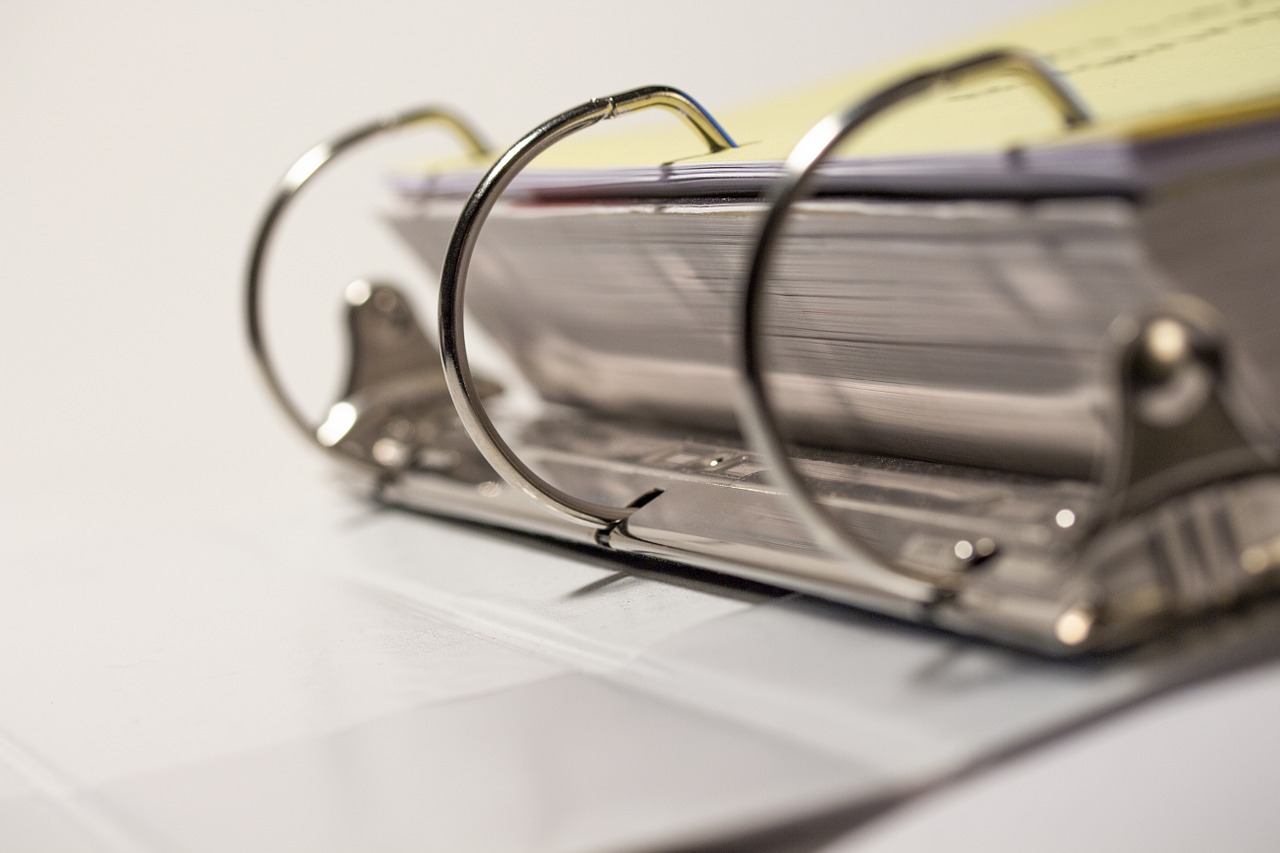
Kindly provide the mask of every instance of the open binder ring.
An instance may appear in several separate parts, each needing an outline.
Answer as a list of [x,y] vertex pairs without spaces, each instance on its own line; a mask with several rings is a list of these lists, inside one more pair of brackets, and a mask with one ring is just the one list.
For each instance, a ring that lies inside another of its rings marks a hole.
[[637,506],[617,507],[578,498],[557,488],[528,468],[498,433],[483,406],[470,369],[465,342],[463,311],[466,279],[472,253],[484,222],[505,188],[530,161],[557,142],[600,121],[651,107],[661,107],[676,112],[713,152],[737,145],[697,102],[676,88],[649,86],[586,102],[543,123],[515,143],[485,174],[466,203],[455,228],[444,260],[439,296],[439,334],[446,384],[464,427],[482,454],[503,478],[546,507],[575,520],[595,526],[608,527],[622,522],[636,510]]
[[1051,66],[1040,58],[1020,50],[1004,49],[983,53],[960,61],[914,74],[824,118],[801,139],[787,159],[783,173],[767,197],[768,210],[755,243],[741,312],[739,419],[747,439],[765,461],[775,482],[782,488],[792,508],[820,542],[848,558],[862,580],[871,586],[927,602],[950,592],[952,587],[897,560],[886,557],[816,500],[787,452],[765,381],[762,350],[763,324],[762,296],[776,246],[791,207],[806,197],[817,168],[836,148],[875,117],[906,100],[957,80],[998,72],[1014,72],[1023,75],[1058,109],[1069,128],[1084,124],[1091,120],[1085,105]]
[[[317,425],[313,425],[287,391],[267,346],[263,321],[262,295],[265,264],[275,231],[290,203],[310,179],[340,155],[369,140],[400,129],[427,124],[437,124],[452,131],[470,152],[480,156],[488,153],[488,147],[472,127],[452,112],[436,107],[420,107],[369,122],[315,145],[294,162],[280,181],[255,233],[246,275],[245,301],[246,321],[251,348],[258,367],[274,399],[292,422],[313,442],[326,450],[333,450],[334,446],[318,439]],[[378,468],[377,464],[343,453],[348,458]]]

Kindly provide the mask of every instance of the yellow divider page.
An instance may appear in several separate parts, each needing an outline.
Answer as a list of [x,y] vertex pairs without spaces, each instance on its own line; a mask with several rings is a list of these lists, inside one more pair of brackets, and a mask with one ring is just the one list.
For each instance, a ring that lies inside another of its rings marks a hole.
[[[678,120],[647,125],[638,133],[582,134],[551,149],[538,160],[537,167],[592,168],[655,164],[668,156],[703,162],[783,159],[798,140],[821,117],[911,72],[995,47],[1022,47],[1051,61],[1084,99],[1096,117],[1094,127],[1070,135],[1152,136],[1280,114],[1280,0],[1111,0],[1073,7],[1016,24],[884,67],[847,76],[736,110],[717,111],[714,104],[705,104],[743,147],[713,155],[698,155],[697,140]],[[1055,113],[1028,84],[1011,75],[944,88],[869,125],[846,153],[879,155],[998,150],[1013,144],[1050,144],[1068,137]]]

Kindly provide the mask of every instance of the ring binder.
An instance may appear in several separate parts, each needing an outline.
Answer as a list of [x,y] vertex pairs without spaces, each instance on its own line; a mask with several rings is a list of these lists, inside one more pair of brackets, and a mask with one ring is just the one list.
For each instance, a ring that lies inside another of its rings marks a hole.
[[703,140],[713,152],[737,146],[709,113],[685,93],[671,87],[649,86],[586,102],[551,119],[528,133],[503,154],[478,183],[457,222],[442,269],[439,303],[440,342],[446,383],[465,429],[490,464],[506,480],[549,509],[580,522],[606,529],[623,521],[651,497],[647,493],[625,506],[611,506],[569,495],[532,471],[500,436],[480,402],[466,353],[463,312],[466,278],[473,248],[490,210],[508,184],[536,156],[565,137],[607,119],[656,106],[676,112]]
[[[283,393],[262,341],[258,299],[263,255],[276,219],[302,183],[346,145],[307,155],[291,171],[258,232],[247,280],[250,339],[269,386],[292,419],[316,442],[372,469],[382,503],[474,520],[614,551],[652,556],[809,592],[895,616],[1054,655],[1118,648],[1154,636],[1172,622],[1233,604],[1280,587],[1280,442],[1270,416],[1251,407],[1244,375],[1220,318],[1204,301],[1159,290],[1164,279],[1133,251],[1143,237],[1131,224],[1132,195],[1107,189],[1049,197],[1070,199],[1069,216],[1031,224],[1060,238],[1082,233],[1108,250],[1105,283],[1128,288],[1142,312],[1120,315],[1105,351],[1116,420],[1108,433],[1110,470],[1093,482],[1069,474],[977,466],[966,460],[894,457],[846,446],[805,446],[797,463],[783,446],[764,379],[761,296],[783,223],[806,195],[817,167],[839,143],[886,109],[936,86],[1000,71],[1020,73],[1057,108],[1069,128],[1089,122],[1086,105],[1045,62],[1024,51],[1001,49],[907,76],[823,120],[798,143],[763,206],[753,201],[752,215],[764,214],[744,274],[737,340],[737,412],[746,440],[680,423],[628,421],[605,409],[569,405],[537,415],[490,413],[481,401],[498,387],[472,376],[465,345],[463,308],[471,251],[503,192],[534,157],[572,133],[623,113],[658,106],[678,112],[714,153],[735,143],[697,103],[674,88],[648,87],[585,103],[538,125],[502,155],[465,196],[441,265],[439,361],[397,290],[361,281],[347,291],[353,369],[345,394],[319,439]],[[813,209],[847,215],[848,208],[824,196]],[[385,128],[379,123],[341,138],[352,144]],[[556,486],[531,471],[524,459],[548,465]],[[983,228],[999,227],[1006,219],[979,220]],[[498,433],[495,416],[514,428]],[[1024,385],[1000,391],[1029,394]]]
[[[905,101],[942,86],[989,74],[1015,72],[1025,77],[1058,108],[1068,128],[1089,123],[1089,109],[1047,62],[1022,50],[1002,48],[923,71],[888,86],[822,119],[797,143],[767,199],[767,210],[755,241],[742,301],[739,361],[740,376],[738,416],[744,435],[765,461],[771,476],[781,485],[793,512],[805,522],[820,542],[848,556],[850,567],[866,582],[921,601],[955,592],[951,587],[961,576],[953,575],[943,579],[916,570],[906,563],[880,555],[855,531],[845,526],[811,496],[808,485],[792,462],[783,442],[765,379],[762,353],[762,297],[775,247],[790,209],[804,196],[819,166],[833,151],[874,118]],[[1000,546],[997,541],[979,553],[970,547],[963,561],[974,567]]]
[[[453,112],[435,105],[410,109],[365,123],[314,145],[295,161],[281,179],[256,228],[248,263],[245,288],[245,320],[251,350],[262,377],[274,399],[289,419],[307,438],[326,450],[335,449],[351,424],[338,431],[330,429],[327,441],[323,425],[313,426],[288,393],[270,355],[263,324],[261,297],[265,265],[275,231],[294,198],[311,179],[341,155],[375,138],[403,129],[431,124],[450,130],[472,154],[483,156],[488,153],[488,145],[470,124]],[[342,454],[352,460],[378,468],[386,467],[373,457],[358,457],[349,451]],[[403,307],[387,305],[388,300],[399,299],[386,290],[382,301],[388,316]],[[341,419],[355,418],[355,411],[348,402],[347,408],[339,409]]]

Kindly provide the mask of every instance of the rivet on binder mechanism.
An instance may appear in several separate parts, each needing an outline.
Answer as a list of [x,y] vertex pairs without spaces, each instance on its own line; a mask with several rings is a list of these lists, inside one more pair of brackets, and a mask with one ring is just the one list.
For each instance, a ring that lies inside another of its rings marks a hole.
[[[430,109],[375,123],[308,152],[288,173],[254,243],[247,281],[249,335],[269,386],[307,438],[339,457],[382,502],[759,580],[947,629],[1058,656],[1124,647],[1253,600],[1280,588],[1280,291],[1280,63],[1280,1],[1197,8],[1185,1],[1076,9],[1000,35],[1036,51],[969,49],[897,76],[864,77],[744,113],[724,126],[742,129],[740,147],[699,104],[675,88],[649,87],[587,102],[540,124],[479,174],[474,168],[400,175],[394,226],[428,266],[441,270],[438,355],[397,288],[361,281],[346,288],[351,364],[345,392],[321,424],[310,424],[284,391],[263,338],[260,297],[266,249],[289,200],[331,158],[373,135],[426,120],[443,124],[479,153],[479,137],[453,116]],[[536,410],[506,403],[499,383],[472,376],[464,334],[468,315],[501,343],[542,402]],[[653,106],[672,112],[696,135],[700,151],[665,128],[583,144],[558,142],[600,122]],[[839,90],[869,93],[824,118]],[[654,166],[655,152],[681,159]]]

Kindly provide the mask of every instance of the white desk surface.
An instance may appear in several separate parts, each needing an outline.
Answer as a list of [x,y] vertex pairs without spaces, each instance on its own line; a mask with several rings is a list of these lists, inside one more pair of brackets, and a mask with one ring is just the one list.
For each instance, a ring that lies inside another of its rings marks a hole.
[[[599,4],[362,4],[336,9],[297,4],[155,8],[126,3],[10,4],[0,15],[0,103],[5,127],[0,183],[0,849],[26,851],[240,849],[592,849],[702,841],[732,831],[778,849],[921,850],[1274,849],[1280,814],[1270,803],[1280,778],[1280,665],[1264,664],[1161,697],[941,786],[839,838],[877,777],[865,755],[898,757],[920,748],[919,768],[966,750],[941,720],[936,748],[923,749],[916,732],[840,715],[866,704],[853,685],[831,681],[842,661],[811,665],[778,649],[840,649],[864,624],[794,600],[766,600],[650,578],[609,578],[607,566],[441,522],[373,512],[343,494],[273,409],[251,370],[240,324],[240,277],[251,228],[275,178],[307,144],[353,121],[423,100],[463,106],[499,142],[588,97],[655,81],[681,85],[714,109],[1003,19],[1028,3],[1012,0],[958,4],[896,3],[654,4],[602,16]],[[302,393],[318,405],[337,380],[337,295],[351,277],[382,272],[429,294],[429,284],[376,221],[378,171],[411,149],[390,147],[314,194],[320,214],[302,213],[282,246],[274,319]],[[1020,668],[958,663],[942,655],[937,666],[958,679]],[[899,646],[916,642],[872,619],[866,634]],[[694,672],[699,689],[672,695]],[[781,823],[790,833],[745,835]]]

